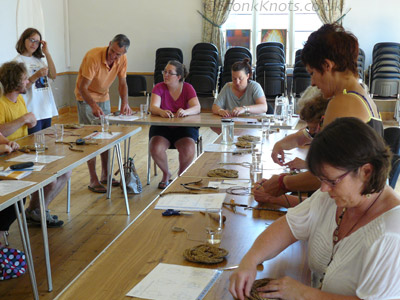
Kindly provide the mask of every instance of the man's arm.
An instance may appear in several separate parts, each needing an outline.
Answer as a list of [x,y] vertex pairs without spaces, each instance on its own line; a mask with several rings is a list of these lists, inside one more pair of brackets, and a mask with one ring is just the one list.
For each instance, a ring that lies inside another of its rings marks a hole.
[[119,77],[119,88],[118,86],[119,93],[121,100],[121,113],[127,115],[131,115],[132,113],[132,111],[130,107],[129,108],[128,97],[128,88],[127,84],[126,79],[125,77]]
[[94,116],[99,117],[101,116],[99,115],[104,115],[104,113],[102,110],[93,99],[90,94],[88,88],[90,86],[91,82],[92,81],[84,77],[82,77],[82,80],[79,86],[79,91],[85,102],[92,108],[92,112]]
[[1,124],[0,125],[0,131],[4,136],[8,136],[12,134],[16,131],[21,127],[25,125],[27,125],[29,129],[30,128],[34,127],[36,124],[36,119],[33,113],[28,113],[13,121]]

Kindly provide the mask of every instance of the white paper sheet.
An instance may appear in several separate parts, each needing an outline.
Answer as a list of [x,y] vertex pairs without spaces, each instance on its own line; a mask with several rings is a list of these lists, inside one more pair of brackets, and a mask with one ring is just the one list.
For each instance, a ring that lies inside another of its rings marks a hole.
[[221,181],[210,181],[208,184],[209,187],[213,187],[221,189],[227,189],[231,187],[238,186],[249,186],[250,182],[250,180],[225,180]]
[[8,160],[6,161],[15,162],[35,162],[45,164],[53,162],[62,158],[64,158],[64,156],[47,155],[39,154],[23,154],[21,155],[16,157]]
[[12,193],[20,189],[36,184],[36,182],[27,181],[17,180],[1,180],[0,183],[0,196],[4,196],[8,194]]
[[93,139],[112,139],[117,136],[121,134],[121,132],[112,132],[111,134],[107,132],[95,132],[83,138],[88,140]]
[[160,263],[140,282],[131,290],[128,292],[127,296],[146,299],[161,300],[191,300],[202,299],[207,291],[211,288],[212,284],[216,281],[222,272],[217,270],[176,265]]
[[117,116],[108,116],[108,119],[111,121],[122,121],[120,120],[127,121],[132,121],[136,120],[140,118],[139,116],[131,115],[130,116],[124,115],[121,115]]
[[213,209],[217,210],[221,208],[224,200],[226,196],[226,193],[214,193],[210,194],[168,194],[159,198],[157,205],[156,204],[155,209],[165,210],[166,209],[172,209],[186,211],[203,211],[207,209]]

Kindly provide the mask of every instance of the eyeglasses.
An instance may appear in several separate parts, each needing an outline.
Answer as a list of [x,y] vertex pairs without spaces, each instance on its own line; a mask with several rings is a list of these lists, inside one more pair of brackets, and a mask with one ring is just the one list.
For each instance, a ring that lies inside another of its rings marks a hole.
[[34,44],[39,44],[40,42],[40,40],[36,40],[32,38],[28,38],[29,41]]
[[322,183],[324,183],[328,185],[332,188],[333,188],[343,180],[351,171],[352,170],[349,170],[337,178],[333,180],[317,177],[321,182]]
[[177,73],[173,73],[169,71],[161,71],[161,72],[164,76],[167,75],[169,76],[178,75]]

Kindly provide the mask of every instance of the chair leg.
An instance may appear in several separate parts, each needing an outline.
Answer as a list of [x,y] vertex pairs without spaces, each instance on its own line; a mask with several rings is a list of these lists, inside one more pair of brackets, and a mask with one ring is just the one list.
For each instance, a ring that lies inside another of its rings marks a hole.
[[70,213],[70,203],[71,187],[71,177],[70,177],[67,182],[67,205],[66,212],[69,213]]
[[151,159],[150,148],[148,145],[148,155],[147,170],[147,185],[150,185],[151,169]]
[[9,246],[8,238],[7,238],[9,234],[8,230],[7,232],[6,230],[3,234],[4,240],[6,246]]
[[196,142],[197,154],[197,158],[203,151],[203,145],[202,141],[203,143],[202,137],[203,136],[199,135],[198,140]]

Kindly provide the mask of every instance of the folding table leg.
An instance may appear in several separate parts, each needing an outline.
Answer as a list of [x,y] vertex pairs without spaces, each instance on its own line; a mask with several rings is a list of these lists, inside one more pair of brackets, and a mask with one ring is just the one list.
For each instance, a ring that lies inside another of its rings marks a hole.
[[38,192],[39,192],[40,209],[41,213],[41,222],[43,238],[44,251],[45,255],[46,270],[47,274],[48,286],[48,290],[50,293],[53,289],[52,282],[51,268],[50,261],[49,249],[48,238],[47,229],[46,216],[45,205],[44,196],[44,192],[43,188],[40,188]]
[[[21,199],[16,203],[14,205],[16,214],[22,242],[25,253],[26,254],[27,266],[31,282],[32,289],[35,300],[39,299],[37,284],[35,274],[32,254],[30,244],[29,237],[24,210],[23,200]],[[20,207],[20,210],[18,210],[18,203]],[[22,219],[21,217],[22,214]]]
[[[115,152],[115,147],[113,147],[112,154],[112,158],[110,158],[111,156],[110,152],[112,151],[110,150],[109,149],[108,165],[107,178],[108,176],[107,185],[107,194],[106,198],[109,199],[111,198],[112,181],[113,175],[114,162]],[[111,163],[111,167],[110,165]]]
[[120,144],[118,144],[114,146],[116,150],[119,167],[120,168],[121,182],[123,190],[126,207],[127,215],[130,215],[130,211],[129,206],[127,193],[125,180],[123,163],[122,158],[121,149]]

